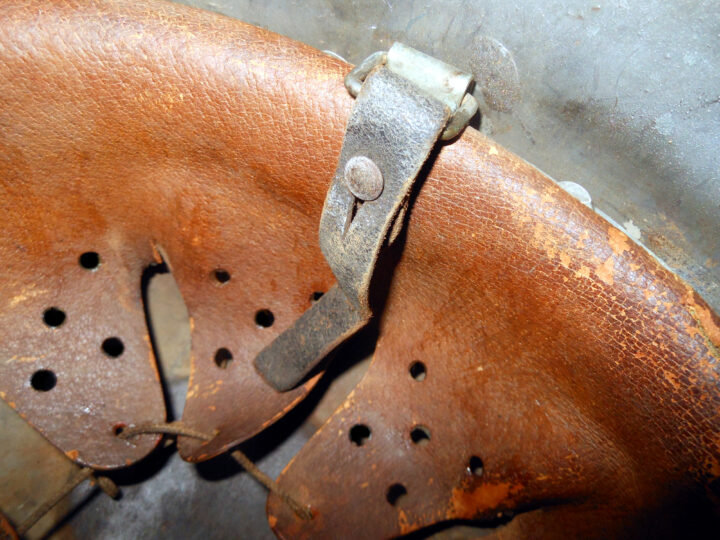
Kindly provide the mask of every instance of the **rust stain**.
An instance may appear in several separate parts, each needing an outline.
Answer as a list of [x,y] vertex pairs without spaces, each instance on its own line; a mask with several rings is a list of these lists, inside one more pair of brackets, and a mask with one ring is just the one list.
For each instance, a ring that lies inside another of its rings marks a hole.
[[689,311],[698,324],[697,328],[691,325],[686,325],[685,328],[686,332],[694,337],[699,334],[704,340],[710,354],[719,359],[720,359],[720,350],[713,342],[708,335],[704,330],[702,324],[700,324],[696,314],[693,308],[689,308]]
[[590,277],[590,272],[589,268],[585,266],[581,266],[575,273],[576,278],[577,277],[588,278]]
[[12,308],[18,304],[30,299],[40,296],[47,293],[47,290],[41,289],[35,289],[36,285],[31,283],[24,291],[10,299],[7,307]]
[[78,459],[79,455],[79,454],[78,450],[74,449],[73,449],[66,452],[65,453],[66,456],[70,459],[74,461]]
[[694,298],[694,292],[690,289],[687,294],[683,299],[683,303],[687,306],[691,314],[700,327],[700,331],[707,340],[710,341],[716,351],[720,344],[720,327],[716,324],[710,311],[707,307],[698,305]]
[[571,259],[570,255],[566,252],[562,252],[559,256],[560,262],[563,267],[568,268],[570,264],[571,260]]
[[161,248],[153,241],[150,242],[151,247],[153,260],[154,260],[156,264],[161,264],[163,261],[162,248]]
[[521,485],[506,483],[500,483],[492,484],[488,483],[482,485],[471,491],[460,488],[453,489],[451,505],[452,504],[451,512],[453,516],[466,516],[497,508],[501,503],[505,502],[516,493],[522,489]]
[[22,363],[29,362],[34,362],[44,357],[44,355],[40,356],[17,356],[17,355],[10,358],[6,361],[6,364],[10,364],[14,362]]
[[402,535],[406,534],[412,531],[415,527],[411,526],[407,517],[404,511],[400,510],[398,514],[398,524]]
[[198,393],[199,389],[199,385],[196,384],[189,390],[187,394],[187,398],[191,398],[195,396]]
[[612,255],[606,259],[604,263],[598,267],[595,271],[596,275],[605,283],[608,285],[613,285],[614,281],[614,259]]
[[585,229],[580,235],[576,243],[576,248],[580,249],[584,249],[585,247],[585,242],[590,236],[589,232]]
[[676,376],[670,372],[668,371],[663,371],[663,375],[664,377],[676,391],[681,389],[681,386],[678,381]]
[[544,224],[536,222],[533,233],[533,243],[543,249],[550,260],[554,260],[557,254],[557,245],[552,235],[547,232]]
[[619,230],[611,226],[608,230],[609,244],[615,255],[621,255],[624,251],[629,251],[630,247],[629,239],[626,234]]

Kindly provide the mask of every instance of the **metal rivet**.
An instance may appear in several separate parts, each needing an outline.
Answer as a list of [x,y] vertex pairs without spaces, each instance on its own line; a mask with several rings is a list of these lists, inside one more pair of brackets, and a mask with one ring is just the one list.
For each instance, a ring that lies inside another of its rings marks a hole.
[[382,173],[375,163],[370,159],[364,156],[356,156],[347,161],[344,171],[344,178],[348,188],[355,197],[364,201],[369,201],[377,199],[383,191],[384,183]]

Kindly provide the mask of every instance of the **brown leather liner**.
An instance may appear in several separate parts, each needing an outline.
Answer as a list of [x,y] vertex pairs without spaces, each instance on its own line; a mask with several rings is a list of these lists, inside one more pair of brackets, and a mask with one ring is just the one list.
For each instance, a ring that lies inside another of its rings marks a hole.
[[[516,518],[498,534],[516,537],[609,537],[667,535],[687,527],[688,513],[701,513],[701,524],[712,517],[707,490],[720,475],[720,376],[718,372],[720,325],[705,303],[684,283],[621,232],[560,189],[537,170],[470,129],[459,142],[443,148],[412,209],[406,241],[380,327],[380,338],[370,370],[348,399],[293,460],[279,480],[282,487],[296,494],[317,513],[313,522],[301,521],[272,495],[268,503],[269,521],[281,538],[342,537],[362,535],[371,539],[407,533],[447,519],[501,520],[515,513],[545,508]],[[366,425],[372,435],[360,447],[352,442],[352,427]],[[400,483],[408,493],[393,506],[385,499],[389,488]],[[426,366],[424,381],[414,380],[409,368],[418,360]],[[422,428],[430,438],[413,443],[412,430]],[[471,472],[470,462],[483,464],[480,476]]]
[[[471,129],[441,152],[412,209],[406,241],[380,325],[380,342],[365,380],[283,473],[281,485],[310,503],[317,517],[301,523],[274,499],[269,500],[270,523],[282,537],[401,534],[448,518],[496,519],[501,512],[521,513],[498,533],[507,536],[630,536],[651,530],[667,533],[686,519],[707,520],[720,473],[719,320],[694,292],[624,235],[569,196],[538,171]],[[184,419],[196,429],[219,429],[219,436],[205,447],[181,440],[184,457],[201,460],[260,430],[294,404],[312,384],[289,395],[272,394],[251,369],[251,357],[307,308],[314,290],[327,290],[333,280],[317,248],[317,225],[324,195],[334,169],[351,100],[341,84],[348,67],[305,46],[231,20],[177,6],[152,2],[45,2],[1,7],[2,190],[6,213],[23,224],[3,237],[0,252],[5,261],[20,256],[22,246],[38,246],[26,267],[43,268],[45,253],[54,262],[57,246],[73,254],[40,276],[26,276],[28,285],[66,273],[89,243],[108,249],[135,279],[153,257],[151,245],[163,250],[188,305],[193,323],[193,373]],[[67,278],[62,283],[80,310],[96,311],[102,302],[81,297],[88,287]],[[122,409],[132,420],[153,416],[133,393]],[[356,423],[367,424],[373,436],[359,448],[349,441],[348,431]],[[391,483],[402,483],[409,493],[393,507],[385,499]],[[235,358],[224,371],[214,365],[213,353],[228,346]],[[253,314],[263,308],[274,311],[275,325],[258,329]],[[428,444],[413,444],[409,434],[416,424],[429,430]],[[88,439],[108,421],[105,414],[86,419]],[[407,369],[416,360],[428,369],[424,381],[413,380]],[[232,279],[221,288],[212,280],[216,267],[230,271]],[[101,334],[88,317],[83,335],[94,344]],[[122,395],[112,376],[101,388],[106,396]],[[484,462],[479,477],[466,469],[472,455]],[[115,293],[113,306],[137,292],[125,284],[126,297]],[[61,235],[60,218],[72,221],[85,216]],[[18,268],[2,276],[5,293]],[[39,305],[12,318],[35,316]]]
[[[324,131],[332,118],[340,131],[345,111],[332,109],[351,102],[340,82],[347,66],[318,52],[253,27],[207,13],[161,2],[37,2],[0,6],[1,191],[6,224],[0,247],[3,261],[0,384],[5,399],[64,452],[77,461],[99,467],[119,466],[142,457],[155,445],[153,436],[125,442],[112,435],[114,425],[164,420],[162,398],[144,324],[140,290],[142,269],[163,257],[171,267],[191,315],[193,367],[183,421],[197,429],[220,432],[217,439],[201,449],[197,441],[180,441],[181,454],[194,461],[207,458],[261,430],[302,398],[314,381],[292,392],[278,395],[263,382],[250,363],[255,354],[309,307],[313,292],[327,290],[334,282],[317,245],[316,232],[322,199],[340,142]],[[38,366],[57,371],[57,386],[49,392],[34,392],[28,380]],[[123,338],[126,348],[120,359],[104,359],[99,344],[111,334]],[[43,326],[42,312],[55,304],[67,313],[66,323],[54,330]],[[103,263],[95,273],[78,266],[78,256],[89,249],[100,253]],[[215,352],[224,346],[234,357],[226,369],[215,366]],[[268,308],[275,318],[271,328],[258,327],[255,314]],[[232,277],[221,287],[213,271],[224,268]],[[307,80],[316,81],[318,64],[326,77],[306,93]]]

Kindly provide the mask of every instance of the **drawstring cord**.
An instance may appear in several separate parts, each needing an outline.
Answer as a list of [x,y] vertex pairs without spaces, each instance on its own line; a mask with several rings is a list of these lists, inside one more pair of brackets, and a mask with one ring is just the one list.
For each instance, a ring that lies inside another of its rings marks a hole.
[[[119,490],[117,486],[110,478],[103,476],[95,476],[95,469],[84,467],[75,472],[67,482],[56,491],[41,505],[28,516],[17,529],[18,534],[23,535],[66,496],[78,486],[88,479],[96,483],[101,490],[113,499],[119,495]],[[313,516],[309,506],[302,505],[278,485],[276,481],[263,472],[242,452],[236,449],[229,454],[251,475],[260,483],[286,503],[298,517],[304,520],[311,520]],[[124,428],[118,437],[128,439],[141,434],[161,434],[175,437],[184,436],[205,441],[212,440],[212,436],[183,425],[178,422],[163,424],[148,423]]]
[[[299,518],[306,520],[311,520],[313,516],[309,506],[302,505],[278,485],[278,483],[263,472],[242,452],[237,449],[230,453],[231,457],[237,461],[242,467],[260,483],[286,503]],[[163,423],[164,424],[148,423],[124,428],[122,432],[117,435],[121,438],[126,439],[143,434],[162,434],[176,437],[185,436],[205,441],[212,440],[212,436],[185,426],[179,422]]]

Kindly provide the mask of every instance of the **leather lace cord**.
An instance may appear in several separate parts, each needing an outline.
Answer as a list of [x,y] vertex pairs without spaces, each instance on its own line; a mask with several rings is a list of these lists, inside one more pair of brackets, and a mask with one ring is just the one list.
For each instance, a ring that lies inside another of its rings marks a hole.
[[102,491],[112,498],[116,498],[119,494],[119,490],[116,484],[109,478],[103,476],[99,477],[94,476],[95,470],[88,467],[84,467],[79,470],[62,486],[57,490],[41,505],[32,512],[20,525],[17,529],[18,535],[23,535],[75,488],[88,479],[93,479]]
[[[229,453],[253,478],[286,503],[299,518],[309,521],[313,516],[309,507],[301,504],[278,485],[276,481],[271,478],[257,467],[244,453],[236,449]],[[126,439],[142,434],[161,434],[173,436],[185,436],[205,441],[211,440],[213,436],[193,429],[178,422],[164,424],[148,423],[124,428],[119,437]]]

